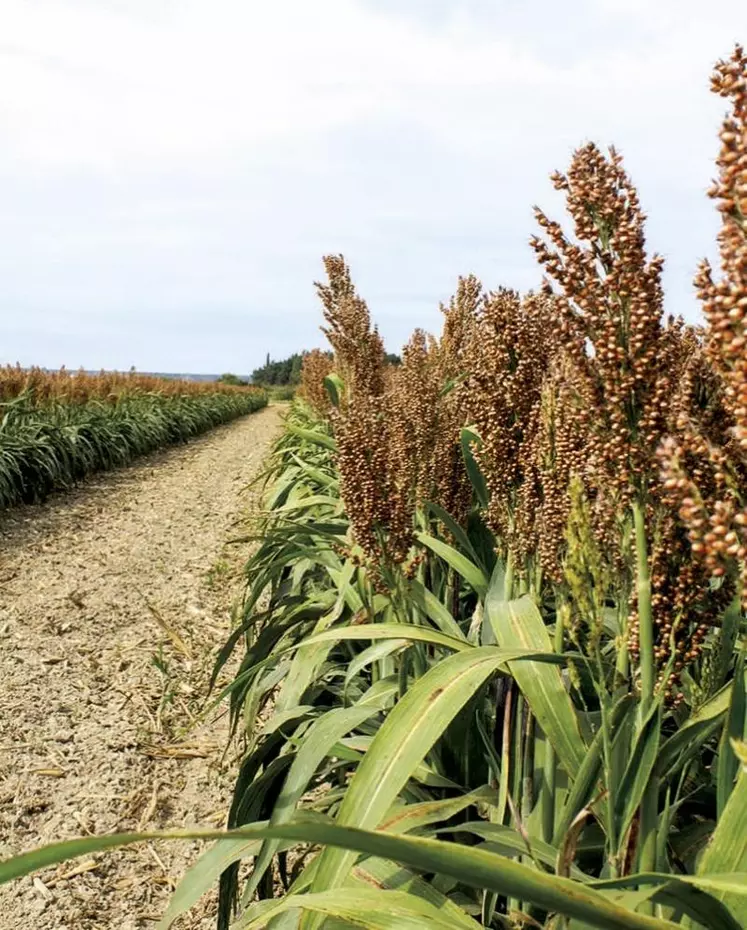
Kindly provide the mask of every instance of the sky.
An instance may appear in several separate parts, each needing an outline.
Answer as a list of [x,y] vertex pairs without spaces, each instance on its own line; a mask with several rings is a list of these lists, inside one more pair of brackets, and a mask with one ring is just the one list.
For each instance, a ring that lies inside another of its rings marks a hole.
[[650,249],[665,255],[666,310],[696,322],[699,313],[691,282],[699,258],[714,255],[718,216],[707,196],[725,102],[708,91],[712,64],[747,39],[747,2],[724,0],[718,5],[690,0],[308,0],[0,0],[0,363],[191,372],[249,372],[265,360],[324,344],[313,282],[322,276],[322,255],[343,252],[391,352],[399,349],[415,326],[438,332],[440,301],[447,301],[460,274],[476,273],[488,287],[537,288],[542,276],[527,241],[534,232],[533,204],[562,221],[563,203],[547,176],[567,166],[574,149],[588,140],[617,146],[642,197]]

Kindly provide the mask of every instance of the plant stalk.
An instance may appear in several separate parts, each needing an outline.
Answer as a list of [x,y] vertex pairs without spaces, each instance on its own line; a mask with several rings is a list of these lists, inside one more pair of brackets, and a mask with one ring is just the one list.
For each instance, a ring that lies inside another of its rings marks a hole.
[[[651,584],[644,510],[641,501],[635,501],[633,505],[637,574],[637,603],[638,609],[641,688],[640,720],[642,724],[654,700],[655,678],[655,665]],[[656,777],[653,772],[644,792],[641,803],[638,857],[638,870],[642,872],[656,871],[656,844],[658,813],[658,786]],[[655,909],[651,902],[645,902],[641,909],[646,913],[653,914]]]
[[641,687],[641,720],[645,717],[653,700],[655,684],[655,668],[651,584],[644,511],[640,501],[635,501],[632,508],[634,517],[637,580],[636,584],[639,627],[639,636]]
[[507,601],[511,600],[513,595],[514,573],[513,554],[509,548],[507,555],[505,576],[504,581],[504,600]]
[[[544,841],[551,844],[553,839],[555,828],[556,795],[557,785],[557,760],[555,752],[549,740],[545,737],[544,747],[543,780],[543,786],[541,795],[542,815],[542,835]],[[565,603],[565,599],[561,593],[556,592],[556,619],[554,637],[554,651],[558,654],[563,654],[564,642],[563,613]]]

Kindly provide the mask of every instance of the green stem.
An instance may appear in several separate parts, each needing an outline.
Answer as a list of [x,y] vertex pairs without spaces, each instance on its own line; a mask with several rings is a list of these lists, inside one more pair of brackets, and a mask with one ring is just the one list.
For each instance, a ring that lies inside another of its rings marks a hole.
[[[658,794],[658,787],[656,776],[652,773],[643,795],[640,811],[640,844],[638,852],[638,872],[651,872],[656,871],[657,859]],[[643,908],[646,913],[653,913],[653,904],[647,902],[648,906]]]
[[615,673],[615,686],[624,686],[629,679],[630,673],[630,663],[628,645],[628,614],[627,609],[629,597],[621,595],[617,610],[620,630],[620,640],[617,655]]
[[545,737],[544,746],[544,759],[543,788],[541,801],[542,805],[542,838],[547,843],[551,843],[554,833],[557,760],[555,753],[549,741]]
[[641,675],[641,720],[645,717],[653,701],[655,682],[655,668],[651,584],[644,512],[642,505],[636,500],[633,504],[637,576],[637,598],[639,629],[640,669]]
[[[557,780],[557,759],[552,745],[545,734],[544,746],[543,785],[541,798],[542,814],[542,835],[545,842],[552,843],[555,829],[555,819]],[[556,594],[556,617],[554,639],[554,652],[562,655],[564,647],[564,637],[563,614],[565,599],[559,590]]]
[[[510,788],[511,746],[511,723],[514,709],[515,684],[512,680],[507,691],[503,712],[503,720],[501,750],[501,762],[499,788],[499,797],[497,817],[497,823],[506,824],[507,801]],[[510,817],[507,822],[510,824]]]
[[534,783],[533,785],[535,741],[534,737],[535,723],[532,713],[528,710],[527,711],[523,734],[522,763],[522,786],[520,815],[523,823],[526,824],[534,806]]
[[[644,510],[640,500],[633,503],[637,572],[637,604],[638,608],[641,691],[640,720],[644,720],[654,700],[655,678],[655,665],[651,584]],[[656,776],[652,773],[641,800],[638,860],[638,871],[643,872],[656,871],[656,858],[658,811],[658,786]],[[649,901],[641,908],[645,913],[654,914],[654,906]]]
[[446,578],[444,602],[452,613],[454,616],[454,601],[458,591],[456,579],[456,575],[453,569],[449,568],[447,571]]
[[504,581],[504,600],[508,601],[512,599],[514,579],[514,573],[513,556],[511,550],[509,549],[507,554],[506,565],[506,569]]
[[[512,763],[511,796],[516,814],[521,818],[521,805],[523,789],[523,721],[525,702],[522,694],[518,691],[512,723]],[[522,900],[511,896],[508,901],[508,911],[522,911]],[[514,828],[518,830],[519,824],[514,822]]]

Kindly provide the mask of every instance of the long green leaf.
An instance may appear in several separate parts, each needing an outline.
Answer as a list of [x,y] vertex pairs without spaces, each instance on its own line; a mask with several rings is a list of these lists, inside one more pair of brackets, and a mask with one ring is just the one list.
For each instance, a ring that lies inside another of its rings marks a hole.
[[[366,705],[362,707],[338,708],[328,712],[311,726],[304,735],[271,814],[270,825],[287,823],[292,817],[315,772],[330,750],[345,734],[379,712],[379,706]],[[248,900],[254,893],[279,846],[279,840],[265,840],[258,856],[244,894],[244,899]]]
[[745,660],[743,651],[736,663],[732,685],[732,697],[720,740],[717,770],[717,805],[718,815],[722,817],[739,771],[739,761],[732,747],[731,740],[743,740],[747,735],[745,731],[747,724],[747,707],[744,678]]
[[698,867],[697,878],[701,880],[710,880],[722,873],[742,873],[742,896],[729,892],[719,893],[719,897],[729,908],[737,920],[747,927],[747,770],[741,768],[736,785],[730,795],[723,813],[702,856]]
[[320,431],[301,427],[289,422],[285,425],[289,432],[310,443],[321,446],[334,451],[336,450],[336,443],[333,437]]
[[676,924],[629,911],[617,905],[598,891],[571,880],[543,873],[494,853],[435,840],[360,830],[329,823],[299,821],[275,827],[246,827],[226,833],[221,831],[181,831],[147,834],[140,833],[87,837],[54,844],[0,862],[0,884],[77,857],[140,842],[165,839],[212,840],[231,842],[271,837],[303,843],[336,845],[366,855],[395,860],[420,871],[444,874],[468,885],[531,902],[545,910],[577,918],[600,930],[675,930]]
[[[305,646],[328,642],[348,640],[376,640],[399,639],[429,643],[433,645],[443,646],[453,651],[471,651],[474,647],[464,639],[459,639],[424,626],[420,627],[409,624],[385,623],[357,624],[347,627],[339,627],[320,633],[309,636],[302,644]],[[525,650],[513,650],[519,654],[530,654]],[[296,647],[290,647],[289,651]]]
[[[507,661],[505,652],[494,647],[480,647],[450,656],[431,668],[406,694],[390,713],[371,744],[351,781],[337,815],[337,823],[362,828],[376,828],[418,765],[464,705],[489,676]],[[322,853],[312,889],[317,891],[340,887],[356,858],[352,852],[328,847]],[[302,922],[310,927],[318,926],[318,920],[307,918]]]
[[158,925],[156,930],[168,930],[175,921],[199,901],[201,897],[213,887],[224,870],[239,860],[256,856],[263,842],[257,839],[249,840],[238,838],[217,843],[204,853],[187,872],[178,884],[171,897],[167,909]]
[[410,585],[410,593],[413,603],[443,632],[449,635],[466,641],[466,637],[448,609],[440,600],[417,579],[413,579]]
[[[510,665],[511,672],[542,730],[552,746],[569,777],[573,779],[583,764],[587,749],[581,736],[577,715],[558,669],[546,664],[523,662]],[[503,585],[495,577],[485,601],[486,618],[499,645],[505,648],[526,648],[549,653],[553,651],[552,643],[539,611],[529,596],[506,602],[503,598]]]
[[479,447],[483,443],[476,431],[464,427],[461,432],[460,440],[466,468],[477,498],[482,508],[487,509],[489,502],[489,496],[485,478],[475,458],[472,445]]
[[454,539],[459,545],[461,549],[475,564],[479,564],[479,559],[472,545],[472,543],[467,533],[454,518],[450,514],[437,504],[429,501],[426,505],[428,510],[443,524]]
[[[657,772],[664,778],[681,762],[686,750],[694,745],[696,749],[718,729],[728,711],[731,701],[732,686],[731,681],[697,710],[676,733],[663,743],[657,759]],[[744,671],[743,679],[747,684],[747,670]]]
[[431,883],[398,864],[389,860],[370,857],[354,867],[349,878],[350,885],[358,886],[362,884],[387,889],[403,891],[423,898],[438,909],[442,919],[450,920],[455,930],[462,927],[466,930],[479,930],[479,924],[447,897],[436,889]]
[[359,887],[353,888],[343,888],[328,892],[287,896],[264,908],[262,915],[255,920],[238,922],[235,930],[260,930],[268,925],[270,919],[289,910],[301,909],[345,921],[347,925],[373,930],[423,930],[423,926],[439,930],[455,930],[451,916],[444,917],[434,905],[420,897],[404,892]]
[[434,823],[445,821],[471,806],[479,804],[494,804],[497,800],[497,793],[493,788],[485,787],[458,797],[399,806],[390,811],[380,825],[380,829],[388,832],[403,833]]
[[487,593],[488,585],[488,579],[484,572],[472,561],[453,547],[431,535],[422,532],[416,534],[417,540],[440,557],[466,581],[478,595],[483,596]]
[[345,693],[351,682],[362,670],[384,658],[388,658],[393,654],[408,646],[408,641],[403,639],[377,641],[354,657],[348,666],[345,676],[343,687]]
[[[464,824],[444,830],[438,830],[439,834],[464,832],[473,834],[480,837],[490,844],[490,848],[499,853],[508,856],[527,855],[527,840],[523,837],[512,827],[500,824],[481,821],[471,821]],[[531,854],[537,861],[554,870],[557,861],[559,852],[557,848],[543,841],[537,837],[529,836],[529,843]],[[590,881],[589,877],[576,867],[571,866],[571,877],[582,882]]]
[[[598,792],[598,783],[602,769],[602,760],[604,745],[604,733],[601,727],[595,734],[580,768],[577,773],[556,824],[553,836],[553,845],[560,846],[571,827],[572,822],[591,801]],[[613,737],[621,725],[635,710],[636,704],[632,695],[626,694],[613,705],[608,722],[610,733]]]
[[[650,710],[634,743],[615,801],[615,813],[617,822],[616,835],[624,838],[638,808],[651,782],[660,741],[662,709],[661,704],[657,703]],[[654,782],[657,776],[653,775]]]

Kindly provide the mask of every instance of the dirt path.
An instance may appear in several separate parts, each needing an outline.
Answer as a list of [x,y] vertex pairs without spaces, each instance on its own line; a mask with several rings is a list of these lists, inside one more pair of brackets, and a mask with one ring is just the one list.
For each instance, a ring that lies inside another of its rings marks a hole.
[[[242,491],[256,474],[279,427],[278,407],[270,407],[181,447],[149,457],[128,469],[94,478],[85,487],[40,506],[19,509],[0,517],[0,858],[44,843],[91,832],[223,823],[233,774],[221,768],[226,719],[188,730],[201,702],[215,649],[226,636],[248,546],[229,543],[246,529],[246,518],[256,501]],[[0,930],[85,930],[154,928],[172,886],[199,850],[195,843],[151,845],[66,865],[0,889]],[[209,901],[178,925],[193,930],[214,926]]]

